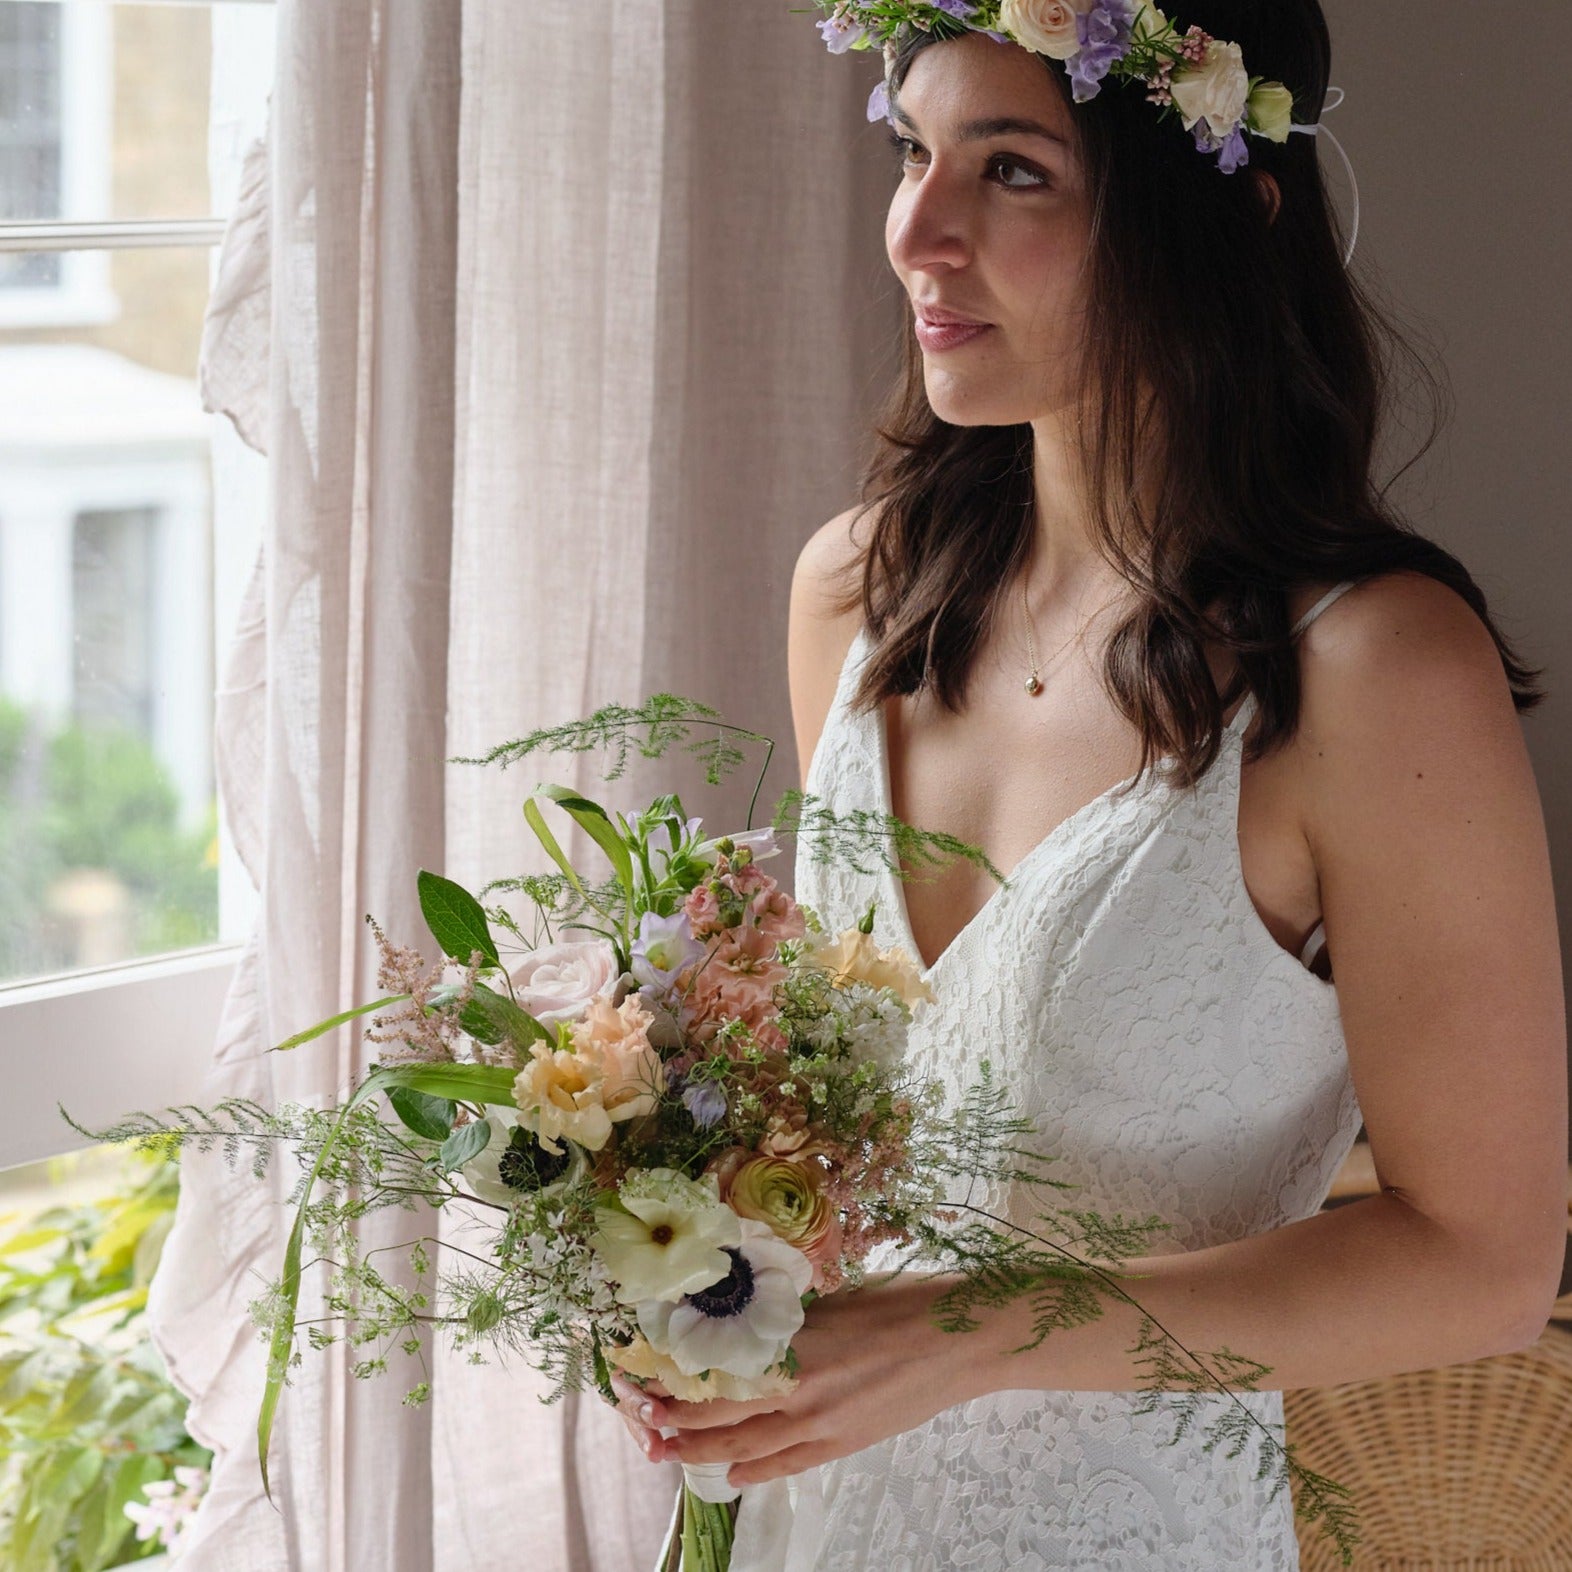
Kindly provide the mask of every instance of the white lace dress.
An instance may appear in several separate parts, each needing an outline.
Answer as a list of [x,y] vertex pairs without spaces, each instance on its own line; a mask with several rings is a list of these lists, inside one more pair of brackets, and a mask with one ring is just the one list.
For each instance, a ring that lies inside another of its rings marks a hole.
[[[1189,791],[1154,776],[1129,796],[1106,792],[1048,833],[925,974],[939,997],[910,1035],[909,1058],[958,1096],[981,1043],[1022,1110],[1035,1117],[1058,1177],[1075,1183],[1064,1204],[1168,1222],[1150,1253],[1198,1248],[1276,1228],[1317,1212],[1362,1123],[1348,1068],[1335,988],[1272,939],[1243,884],[1236,831],[1241,745],[1255,702],[1248,697],[1230,725],[1214,767]],[[732,1572],[1029,1572],[1295,1572],[1298,1561],[1290,1494],[1253,1479],[1257,1449],[1202,1451],[1205,1418],[1175,1445],[1171,1415],[1137,1415],[1135,1392],[1003,1392],[947,1410],[922,1427],[796,1477],[743,1491]],[[847,703],[867,642],[865,629],[852,643],[806,784],[835,810],[890,808],[882,710],[855,716]],[[875,938],[915,951],[897,878],[816,866],[799,846],[796,893],[833,929],[853,922],[876,900]],[[1239,1397],[1281,1437],[1282,1393],[1265,1391]],[[989,1200],[1027,1224],[1033,1207],[1007,1192]],[[1350,586],[1341,584],[1300,620],[1296,633]]]

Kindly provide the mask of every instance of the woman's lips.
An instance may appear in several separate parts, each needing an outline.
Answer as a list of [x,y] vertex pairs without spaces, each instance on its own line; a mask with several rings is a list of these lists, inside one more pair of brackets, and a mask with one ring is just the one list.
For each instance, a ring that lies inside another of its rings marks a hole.
[[973,341],[991,329],[992,324],[930,324],[917,316],[914,320],[915,333],[923,348],[933,351],[947,350]]

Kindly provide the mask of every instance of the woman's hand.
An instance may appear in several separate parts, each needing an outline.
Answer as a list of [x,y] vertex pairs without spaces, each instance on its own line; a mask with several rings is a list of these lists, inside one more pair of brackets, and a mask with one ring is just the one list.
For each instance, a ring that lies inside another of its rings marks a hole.
[[[629,1412],[630,1426],[643,1425],[655,1443],[649,1457],[691,1463],[731,1462],[730,1483],[743,1486],[786,1476],[849,1454],[924,1423],[943,1410],[988,1391],[980,1333],[948,1334],[933,1322],[932,1306],[951,1279],[902,1275],[814,1301],[792,1345],[799,1363],[797,1386],[787,1394],[746,1403],[721,1401],[690,1403],[664,1398],[654,1402],[646,1419]],[[678,1427],[679,1435],[665,1442],[653,1432],[662,1425]]]
[[669,1393],[656,1381],[641,1387],[613,1368],[610,1372],[610,1383],[617,1397],[616,1410],[636,1442],[649,1460],[656,1462],[664,1460],[662,1450],[666,1443],[658,1432],[658,1426],[668,1422],[660,1417],[665,1401],[669,1403]]

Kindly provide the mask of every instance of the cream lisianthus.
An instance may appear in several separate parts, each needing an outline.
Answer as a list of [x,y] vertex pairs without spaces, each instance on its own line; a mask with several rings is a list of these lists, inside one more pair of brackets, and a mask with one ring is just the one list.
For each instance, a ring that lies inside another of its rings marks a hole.
[[1212,133],[1218,139],[1226,138],[1236,129],[1244,113],[1250,89],[1240,45],[1213,39],[1207,43],[1205,57],[1202,63],[1175,68],[1171,82],[1172,101],[1180,113],[1186,130],[1192,130],[1200,119],[1205,118]]
[[1077,15],[1091,10],[1092,0],[1002,0],[997,24],[1023,47],[1058,60],[1066,60],[1080,52],[1081,46],[1077,25]]
[[1279,83],[1264,83],[1259,83],[1250,93],[1247,103],[1247,122],[1254,132],[1276,142],[1286,142],[1290,134],[1293,94],[1287,87]]
[[726,1276],[676,1301],[649,1299],[637,1304],[638,1328],[656,1351],[665,1354],[687,1375],[718,1371],[747,1380],[756,1379],[782,1360],[805,1318],[801,1298],[810,1286],[811,1267],[804,1254],[781,1241],[766,1223],[743,1219],[740,1244],[725,1251],[731,1265]]
[[619,1005],[613,1005],[609,997],[599,996],[591,999],[583,1017],[569,1028],[574,1048],[580,1057],[598,1066],[601,1079],[601,1100],[612,1123],[653,1113],[665,1084],[661,1061],[647,1034],[654,1017],[637,993],[629,993]]
[[603,1076],[600,1065],[568,1049],[552,1048],[537,1042],[531,1046],[531,1059],[514,1079],[513,1097],[520,1111],[520,1123],[535,1135],[543,1148],[554,1155],[562,1155],[561,1139],[565,1137],[590,1151],[600,1151],[611,1135],[612,1120],[603,1102]]
[[937,996],[921,975],[913,958],[902,948],[880,949],[872,936],[854,927],[846,929],[834,940],[820,940],[813,948],[809,957],[814,964],[832,973],[838,983],[861,981],[873,987],[890,987],[909,1007],[918,1001],[934,1002]]
[[700,1402],[716,1399],[744,1402],[786,1393],[796,1386],[796,1379],[780,1371],[768,1370],[761,1376],[746,1380],[716,1369],[706,1377],[688,1375],[667,1355],[656,1351],[642,1334],[638,1332],[629,1344],[621,1347],[606,1345],[604,1350],[608,1362],[628,1375],[657,1382],[678,1401]]
[[728,1248],[737,1245],[741,1235],[739,1219],[720,1199],[714,1181],[694,1181],[672,1169],[635,1170],[625,1177],[614,1200],[596,1206],[596,1227],[590,1241],[616,1285],[615,1297],[624,1304],[681,1299],[683,1295],[703,1289],[725,1277],[732,1268]]

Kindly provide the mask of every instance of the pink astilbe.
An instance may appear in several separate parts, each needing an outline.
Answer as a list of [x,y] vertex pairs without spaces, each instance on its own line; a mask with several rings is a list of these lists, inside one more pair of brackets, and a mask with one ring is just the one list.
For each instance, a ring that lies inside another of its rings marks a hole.
[[[428,968],[422,956],[414,950],[393,944],[373,919],[369,919],[381,955],[377,983],[385,992],[409,995],[388,1013],[373,1016],[364,1036],[370,1042],[397,1045],[379,1061],[386,1065],[417,1062],[440,1062],[458,1059],[455,1046],[463,1036],[457,1019],[473,995],[477,974],[485,958],[475,951],[464,971],[458,995],[442,1009],[431,1010],[431,995],[442,979],[449,962],[444,958]],[[477,1054],[486,1063],[484,1046],[476,1044]]]

